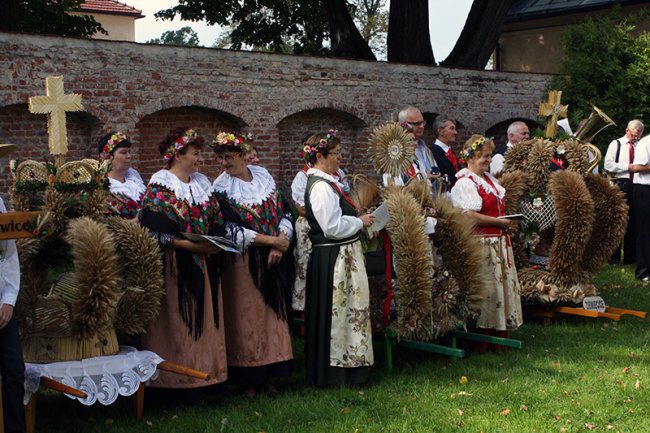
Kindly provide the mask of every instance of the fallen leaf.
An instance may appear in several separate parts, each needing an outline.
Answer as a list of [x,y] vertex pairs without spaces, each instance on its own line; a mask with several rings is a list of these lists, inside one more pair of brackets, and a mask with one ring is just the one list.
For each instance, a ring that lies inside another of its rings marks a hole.
[[568,397],[569,395],[570,397],[571,393],[567,391],[563,391],[564,396]]
[[457,410],[459,416],[463,416],[464,415],[464,411],[460,409]]
[[624,403],[631,403],[632,401],[633,400],[629,398],[625,398],[624,401]]
[[559,421],[561,418],[561,417],[557,415],[553,415],[555,416],[553,417],[555,421]]
[[641,388],[641,383],[639,379],[637,379],[635,383],[635,389],[637,389],[637,390]]
[[568,430],[565,428],[560,428],[560,433],[566,433]]
[[500,415],[505,416],[509,415],[510,413],[510,409],[506,408],[505,408],[500,411]]
[[450,395],[450,399],[455,399],[456,395],[455,393],[451,393]]
[[404,416],[408,415],[408,411],[406,407],[403,407],[402,412],[402,413]]
[[147,419],[146,423],[148,427],[152,427],[153,425],[152,421],[148,420]]
[[351,413],[351,409],[348,407],[342,407],[340,411],[341,413],[345,413],[346,414]]
[[108,426],[110,426],[114,424],[114,420],[111,418],[107,418],[105,421],[105,425]]
[[623,368],[622,372],[625,373],[627,373],[630,369],[629,365],[628,367]]
[[629,357],[630,358],[634,358],[635,356],[635,352],[631,351],[631,353],[630,351],[628,355]]
[[262,413],[257,411],[254,412],[257,417],[262,417]]
[[610,424],[609,424],[606,426],[606,430],[612,430],[614,427]]
[[461,376],[459,380],[460,384],[464,385],[468,383],[468,378],[465,376]]
[[178,419],[178,415],[174,415],[170,418],[173,420],[174,420]]
[[520,410],[523,411],[528,411],[529,407],[526,405],[520,405]]
[[630,408],[629,410],[628,408],[628,413],[632,414],[633,412],[634,414],[634,410]]
[[584,425],[587,430],[593,430],[596,426],[593,424],[589,423],[585,423]]
[[470,396],[473,394],[463,391],[462,391],[458,393],[458,396]]

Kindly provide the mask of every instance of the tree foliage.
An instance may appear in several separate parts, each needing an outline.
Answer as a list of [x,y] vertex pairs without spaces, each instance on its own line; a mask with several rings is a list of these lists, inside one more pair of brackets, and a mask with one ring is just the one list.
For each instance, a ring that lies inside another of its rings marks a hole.
[[568,27],[561,37],[564,53],[564,57],[559,66],[560,75],[552,81],[551,88],[563,91],[563,103],[568,104],[572,123],[576,126],[579,120],[588,116],[594,104],[607,114],[617,123],[618,127],[607,129],[597,136],[597,143],[604,146],[614,138],[620,136],[628,121],[634,118],[650,120],[650,97],[647,90],[650,86],[650,33],[636,31],[636,23],[648,15],[642,15],[623,17],[618,10],[612,14],[599,19],[591,19]]
[[70,13],[78,10],[82,0],[4,0],[0,10],[0,30],[50,34],[65,36],[90,37],[98,32],[108,34],[91,15],[71,15]]
[[378,58],[385,58],[386,50],[386,37],[388,29],[388,11],[386,8],[386,0],[354,0],[349,6],[354,22],[364,39]]
[[199,46],[199,38],[197,33],[188,25],[177,30],[165,31],[160,38],[151,39],[146,43],[153,44],[160,44],[184,46]]
[[288,43],[295,54],[328,54],[325,42],[329,33],[328,23],[324,16],[324,6],[321,0],[179,0],[179,4],[171,8],[160,11],[154,15],[159,18],[172,20],[177,16],[183,20],[196,21],[205,20],[208,24],[226,26],[231,29],[228,36],[230,48],[240,49],[244,46],[262,47],[271,51],[285,52]]

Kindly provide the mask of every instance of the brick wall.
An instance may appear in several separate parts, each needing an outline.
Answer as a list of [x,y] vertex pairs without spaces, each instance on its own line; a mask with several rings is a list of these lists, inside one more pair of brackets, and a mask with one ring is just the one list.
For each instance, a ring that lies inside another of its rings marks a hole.
[[[39,158],[47,154],[46,117],[27,112],[28,97],[45,93],[45,76],[64,75],[66,93],[82,93],[85,112],[69,114],[70,159],[96,155],[97,139],[108,130],[123,130],[133,141],[133,163],[145,179],[162,166],[156,146],[169,129],[176,126],[192,126],[208,139],[222,128],[254,132],[262,162],[286,188],[301,164],[297,156],[297,144],[306,134],[337,128],[344,143],[343,167],[349,172],[372,172],[372,165],[366,156],[367,141],[370,131],[384,121],[396,118],[398,111],[408,103],[420,107],[428,121],[426,138],[432,139],[431,123],[438,113],[446,113],[460,122],[459,144],[475,132],[483,132],[511,119],[536,119],[537,106],[549,79],[549,75],[468,70],[262,53],[242,52],[202,48],[188,48],[44,36],[0,33],[0,142],[17,143],[21,149],[10,158]],[[10,182],[6,159],[0,159],[0,192],[7,190]],[[220,171],[211,155],[206,151],[204,170],[208,176],[215,177]]]

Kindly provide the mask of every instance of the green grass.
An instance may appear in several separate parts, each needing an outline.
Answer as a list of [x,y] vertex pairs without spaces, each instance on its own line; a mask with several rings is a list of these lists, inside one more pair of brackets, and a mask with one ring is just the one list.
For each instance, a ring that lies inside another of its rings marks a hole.
[[[362,388],[343,388],[316,389],[303,384],[302,344],[295,342],[296,371],[290,379],[277,383],[284,393],[275,399],[264,396],[251,400],[236,396],[207,396],[204,403],[193,407],[181,406],[166,409],[154,402],[146,402],[144,420],[135,420],[132,398],[121,398],[111,407],[95,406],[88,408],[57,394],[45,393],[38,400],[37,432],[336,432],[513,432],[650,432],[650,376],[649,321],[627,316],[619,322],[602,319],[570,318],[547,326],[529,321],[511,337],[523,340],[524,349],[499,353],[475,354],[455,362],[443,357],[425,353],[400,349],[395,353],[395,370],[390,374],[385,371],[381,342],[375,345],[376,363],[370,384]],[[631,267],[609,267],[596,278],[601,296],[612,306],[650,311],[650,287],[634,281]],[[465,385],[459,382],[463,375],[469,380]]]

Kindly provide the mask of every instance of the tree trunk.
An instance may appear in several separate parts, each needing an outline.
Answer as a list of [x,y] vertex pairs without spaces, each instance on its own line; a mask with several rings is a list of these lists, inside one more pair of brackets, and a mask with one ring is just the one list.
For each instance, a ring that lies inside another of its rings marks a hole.
[[3,5],[0,9],[0,31],[15,32],[19,31],[18,24],[18,0],[4,0]]
[[345,0],[325,0],[324,4],[330,31],[331,48],[334,55],[338,57],[367,60],[377,60],[368,44],[362,37],[351,16]]
[[431,44],[429,28],[428,0],[391,0],[390,5],[389,23],[387,39],[388,61],[432,65],[436,65]]
[[474,0],[465,25],[451,53],[441,64],[441,66],[458,67],[477,69],[484,69],[489,59],[496,47],[509,9],[513,0]]

